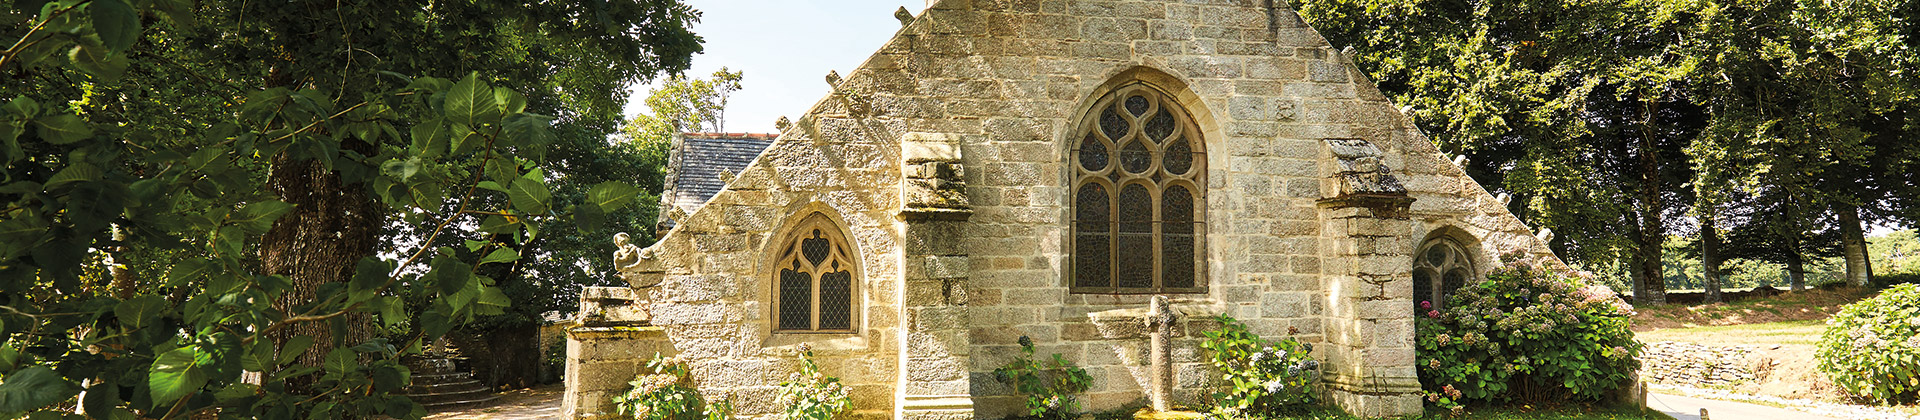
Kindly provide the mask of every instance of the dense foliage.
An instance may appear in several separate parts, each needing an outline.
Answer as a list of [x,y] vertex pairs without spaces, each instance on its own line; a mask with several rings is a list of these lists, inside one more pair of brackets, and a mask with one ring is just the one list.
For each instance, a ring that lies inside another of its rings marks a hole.
[[1582,284],[1555,272],[1538,268],[1523,262],[1492,271],[1484,281],[1463,286],[1436,309],[1434,302],[1420,302],[1421,307],[1432,308],[1416,321],[1419,375],[1430,401],[1448,409],[1470,401],[1536,401],[1593,400],[1627,384],[1631,374],[1640,366],[1636,358],[1643,348],[1628,327],[1632,309],[1607,288]]
[[1219,371],[1227,383],[1222,390],[1213,394],[1214,411],[1227,419],[1253,414],[1269,414],[1283,407],[1315,403],[1317,394],[1319,361],[1312,358],[1312,345],[1290,337],[1279,340],[1267,340],[1251,332],[1245,324],[1223,314],[1216,317],[1220,328],[1201,332],[1204,339],[1200,346],[1208,352],[1208,363]]
[[1051,420],[1068,418],[1078,412],[1080,406],[1074,395],[1086,392],[1091,387],[1092,377],[1084,369],[1075,365],[1060,354],[1053,354],[1048,361],[1037,361],[1033,358],[1035,350],[1031,338],[1027,336],[1022,336],[1017,340],[1023,350],[1021,356],[996,369],[993,374],[997,381],[1012,386],[1014,391],[1024,396],[1028,417]]
[[1909,402],[1920,396],[1920,285],[1902,284],[1883,290],[1879,295],[1847,305],[1829,319],[1816,351],[1820,369],[1836,384],[1858,397],[1879,402]]
[[569,181],[547,152],[596,130],[591,120],[617,121],[617,87],[663,71],[683,70],[699,39],[684,30],[696,14],[674,1],[531,5],[505,2],[300,2],[75,0],[15,2],[0,8],[0,30],[9,44],[0,61],[0,159],[0,362],[0,416],[49,415],[81,408],[92,417],[165,418],[218,415],[266,418],[420,417],[422,408],[399,393],[411,380],[400,359],[473,317],[499,313],[513,302],[501,285],[533,251],[524,245],[545,235],[542,223],[624,210],[639,191],[619,181],[578,185],[579,200],[555,200],[554,185]]
[[645,364],[651,373],[643,374],[629,383],[630,389],[624,393],[613,397],[617,412],[622,415],[637,420],[729,420],[732,415],[732,401],[725,399],[710,403],[706,402],[693,383],[685,360],[677,357],[665,357],[657,354]]
[[1531,225],[1558,232],[1550,246],[1576,266],[1622,278],[1633,285],[1636,301],[1661,302],[1665,237],[1675,235],[1699,238],[1704,271],[1717,273],[1720,262],[1749,259],[1786,265],[1798,280],[1815,252],[1844,249],[1849,283],[1865,285],[1864,225],[1895,225],[1920,223],[1920,144],[1911,141],[1920,129],[1920,48],[1913,48],[1920,30],[1920,0],[1849,0],[1818,2],[1787,0],[1599,0],[1323,0],[1298,3],[1300,15],[1350,56],[1446,153],[1469,155],[1466,171],[1492,192],[1512,194],[1510,209]]
[[814,360],[811,347],[802,343],[800,350],[801,369],[780,384],[782,392],[777,401],[783,408],[782,417],[789,420],[829,420],[850,408],[850,399],[847,388],[840,382],[839,378],[824,374]]

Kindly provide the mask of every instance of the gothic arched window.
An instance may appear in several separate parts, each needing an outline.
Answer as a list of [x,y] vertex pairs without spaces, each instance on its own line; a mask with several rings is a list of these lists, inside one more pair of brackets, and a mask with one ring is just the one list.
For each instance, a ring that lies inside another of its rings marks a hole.
[[1187,112],[1172,98],[1150,85],[1135,83],[1117,89],[1098,100],[1079,128],[1068,165],[1072,168],[1073,242],[1072,292],[1078,293],[1202,293],[1206,291],[1204,254],[1206,189],[1204,143]]
[[1423,313],[1428,310],[1419,307],[1422,302],[1430,302],[1433,310],[1441,309],[1448,297],[1476,276],[1472,266],[1471,258],[1463,246],[1451,239],[1442,237],[1427,241],[1415,255],[1413,273],[1414,301],[1417,313]]
[[855,255],[841,230],[824,214],[814,213],[796,225],[779,245],[781,250],[775,260],[774,296],[777,330],[793,332],[847,332],[853,330],[854,288],[857,272]]

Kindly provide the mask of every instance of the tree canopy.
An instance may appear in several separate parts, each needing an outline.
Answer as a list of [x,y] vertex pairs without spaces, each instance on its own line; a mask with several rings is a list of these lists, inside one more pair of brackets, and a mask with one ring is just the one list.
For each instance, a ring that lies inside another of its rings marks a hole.
[[590,226],[605,215],[628,210],[642,190],[619,181],[577,185],[568,177],[585,154],[563,146],[604,142],[618,124],[621,86],[684,70],[701,39],[687,30],[699,13],[672,0],[537,3],[388,1],[296,2],[149,0],[29,0],[0,9],[6,48],[0,61],[0,148],[0,335],[0,417],[49,412],[79,394],[78,408],[96,417],[177,418],[203,412],[268,418],[368,416],[421,417],[422,407],[397,393],[410,382],[400,358],[475,316],[497,314],[512,302],[491,274],[520,265],[551,220]]

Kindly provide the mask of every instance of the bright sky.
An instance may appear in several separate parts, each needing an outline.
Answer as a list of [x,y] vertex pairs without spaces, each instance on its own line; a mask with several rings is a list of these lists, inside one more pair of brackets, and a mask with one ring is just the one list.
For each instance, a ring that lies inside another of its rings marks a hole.
[[[829,91],[824,76],[831,70],[845,75],[866,59],[902,27],[892,14],[903,5],[918,16],[927,3],[923,0],[683,0],[703,14],[693,31],[704,38],[705,53],[695,55],[688,77],[705,77],[722,67],[743,72],[742,89],[729,97],[725,130],[733,132],[774,132],[774,121],[783,115],[795,119]],[[653,86],[635,86],[625,112],[629,118],[646,110],[644,100]]]

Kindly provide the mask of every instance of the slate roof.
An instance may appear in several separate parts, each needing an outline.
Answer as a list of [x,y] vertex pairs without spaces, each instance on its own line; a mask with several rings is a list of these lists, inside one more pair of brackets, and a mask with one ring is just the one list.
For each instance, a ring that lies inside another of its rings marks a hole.
[[671,195],[667,200],[690,215],[725,187],[720,173],[738,174],[769,146],[777,135],[765,133],[685,133],[672,152],[672,158],[666,176],[666,183]]

